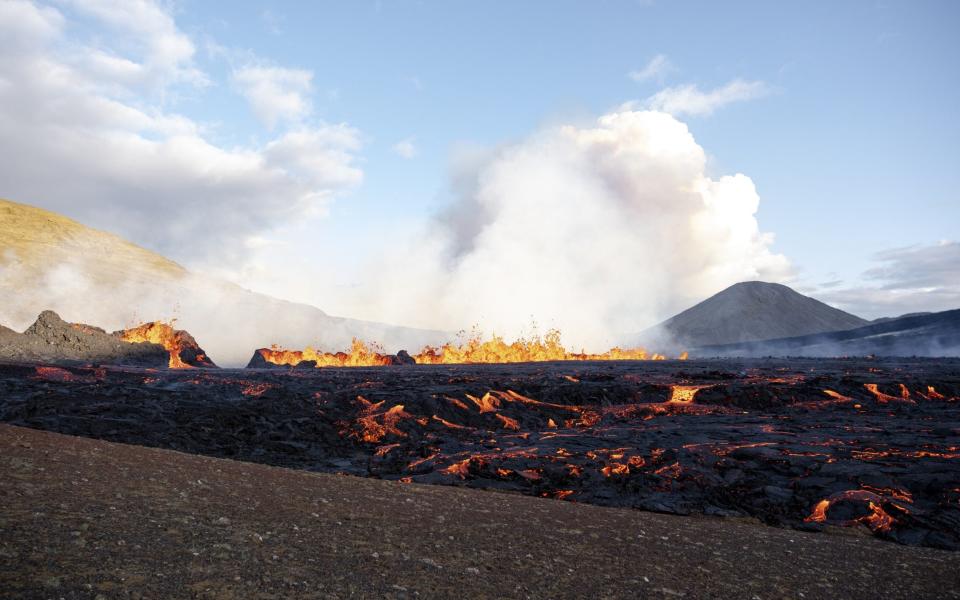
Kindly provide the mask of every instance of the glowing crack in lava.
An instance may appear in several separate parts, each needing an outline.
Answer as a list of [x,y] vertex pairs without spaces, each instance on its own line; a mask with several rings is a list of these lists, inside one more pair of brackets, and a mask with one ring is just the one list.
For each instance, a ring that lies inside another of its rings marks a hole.
[[696,385],[671,385],[671,394],[668,402],[676,404],[689,404],[693,403],[695,396],[699,390],[710,386]]
[[807,522],[826,523],[830,521],[828,512],[833,507],[842,502],[865,505],[868,512],[854,518],[839,521],[840,525],[847,526],[857,523],[861,523],[868,526],[873,531],[888,532],[895,521],[894,517],[885,510],[884,505],[894,508],[904,514],[910,513],[908,509],[892,502],[888,498],[894,498],[901,501],[912,502],[910,493],[902,490],[875,490],[860,489],[858,490],[849,490],[836,493],[818,502],[809,516],[803,520]]
[[890,402],[904,402],[912,404],[916,404],[910,397],[910,390],[904,385],[899,383],[900,395],[898,396],[893,396],[880,391],[878,384],[872,383],[867,383],[863,385],[876,399],[879,404],[886,404]]
[[[76,435],[103,436],[106,422],[114,439],[297,468],[424,484],[463,486],[601,505],[682,514],[715,514],[756,518],[771,524],[816,530],[828,526],[851,526],[900,543],[960,550],[960,430],[960,360],[793,359],[751,363],[706,361],[569,362],[388,368],[223,371],[0,365],[0,417],[13,423],[52,428]],[[874,384],[887,402],[875,401]],[[225,426],[211,427],[211,417]]]
[[[461,344],[448,343],[438,347],[427,346],[410,358],[418,364],[493,364],[558,361],[616,361],[639,360],[666,360],[666,355],[649,352],[642,348],[612,348],[602,353],[572,352],[561,344],[559,331],[553,329],[544,336],[535,336],[508,343],[501,336],[493,336],[484,342],[478,335]],[[317,367],[330,366],[381,366],[403,362],[392,356],[384,353],[379,346],[354,339],[350,351],[334,353],[322,352],[309,347],[302,351],[285,349],[275,345],[269,348],[257,349],[251,366],[258,357],[269,364],[293,366],[312,361]],[[686,360],[689,353],[683,352],[677,359]]]
[[[169,369],[185,369],[197,366],[215,366],[202,352],[194,339],[187,332],[175,329],[171,324],[157,321],[145,323],[130,329],[123,330],[117,333],[122,340],[131,343],[152,343],[161,345],[169,352]],[[189,354],[192,358],[184,359]]]

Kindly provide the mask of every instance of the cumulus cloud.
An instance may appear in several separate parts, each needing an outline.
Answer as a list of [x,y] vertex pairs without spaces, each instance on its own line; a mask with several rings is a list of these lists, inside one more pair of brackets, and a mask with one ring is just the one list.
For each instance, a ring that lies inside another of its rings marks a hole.
[[557,126],[544,129],[516,143],[459,157],[454,175],[454,202],[399,252],[395,244],[369,275],[376,287],[362,290],[363,297],[376,303],[369,310],[385,319],[452,330],[477,324],[486,330],[511,335],[537,321],[542,327],[560,327],[568,343],[598,349],[616,342],[734,282],[750,279],[782,280],[791,273],[787,259],[771,251],[772,236],[760,232],[755,215],[760,199],[751,180],[741,173],[712,179],[705,172],[705,154],[685,125],[666,113],[647,111],[622,111],[604,115],[589,127]]
[[415,139],[411,137],[400,141],[393,145],[392,148],[393,152],[402,158],[407,159],[413,159],[417,154],[417,149],[415,145]]
[[312,107],[309,97],[313,75],[311,71],[271,66],[246,66],[233,72],[233,81],[250,104],[258,118],[271,130],[281,121],[298,122],[310,114]]
[[637,82],[644,82],[653,79],[662,79],[665,74],[675,68],[666,56],[662,54],[658,54],[651,59],[642,69],[629,72],[628,77]]
[[[193,62],[193,45],[165,10],[149,2],[78,1],[70,6],[102,26],[125,30],[135,39],[115,38],[116,47],[92,47],[84,37],[84,27],[56,9],[21,0],[0,1],[0,37],[6,45],[0,56],[0,140],[4,150],[0,168],[4,196],[67,214],[87,224],[119,234],[191,266],[238,265],[249,253],[248,239],[322,209],[330,198],[358,183],[363,178],[355,157],[360,148],[360,132],[345,124],[302,122],[261,144],[227,148],[210,140],[205,126],[166,108],[165,98],[185,86],[196,91],[208,79]],[[274,112],[280,119],[301,110],[294,107]],[[162,83],[160,98],[152,93]]]
[[763,81],[747,81],[736,79],[723,86],[707,91],[700,90],[698,86],[691,84],[665,88],[647,99],[642,105],[647,108],[668,113],[677,116],[687,115],[696,116],[708,116],[716,110],[729,104],[759,98],[770,93],[769,87]]
[[878,265],[865,271],[862,277],[866,284],[821,292],[819,296],[826,300],[854,313],[867,318],[894,316],[914,312],[939,311],[960,308],[960,243],[953,241],[943,241],[932,245],[916,245],[883,251],[873,256]]
[[156,3],[150,0],[67,0],[66,5],[97,20],[104,26],[110,29],[115,37],[123,39],[125,47],[131,48],[136,55],[136,61],[114,54],[113,49],[91,48],[85,53],[95,67],[113,70],[115,75],[122,75],[126,83],[134,82],[161,85],[177,82],[186,82],[203,85],[208,82],[205,74],[193,64],[195,47],[189,36],[180,31],[171,15]]

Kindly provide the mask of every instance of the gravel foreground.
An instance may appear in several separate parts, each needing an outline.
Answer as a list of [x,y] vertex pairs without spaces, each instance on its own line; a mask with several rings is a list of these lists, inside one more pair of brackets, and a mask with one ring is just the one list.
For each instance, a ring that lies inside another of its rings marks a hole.
[[960,598],[960,554],[881,542],[856,529],[814,534],[731,519],[680,517],[452,487],[431,486],[306,472],[74,437],[0,424],[0,597],[9,598],[629,598]]

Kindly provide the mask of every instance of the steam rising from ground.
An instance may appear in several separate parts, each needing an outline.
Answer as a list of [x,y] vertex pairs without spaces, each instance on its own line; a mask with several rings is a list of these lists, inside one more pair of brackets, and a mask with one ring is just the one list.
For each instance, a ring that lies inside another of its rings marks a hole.
[[170,273],[151,271],[120,273],[100,263],[95,253],[89,260],[79,255],[64,259],[42,269],[21,260],[14,251],[0,254],[0,290],[17,300],[0,304],[0,324],[21,331],[35,320],[41,309],[52,309],[67,321],[93,324],[109,331],[132,327],[149,320],[176,321],[176,327],[188,330],[219,366],[244,367],[255,349],[276,343],[287,347],[300,348],[311,345],[328,350],[348,349],[353,337],[379,342],[392,351],[406,347],[418,349],[424,345],[441,343],[448,337],[440,332],[416,330],[330,316],[315,307],[283,301],[248,291],[227,282],[186,272]]
[[535,319],[541,327],[560,327],[567,343],[598,351],[735,282],[752,279],[781,280],[791,271],[787,258],[771,252],[772,235],[760,233],[755,217],[760,201],[752,181],[742,174],[711,179],[705,172],[706,156],[685,125],[666,113],[625,111],[604,115],[592,127],[554,126],[461,167],[455,178],[460,184],[454,203],[400,253],[402,264],[385,258],[366,278],[375,288],[365,290],[369,313],[383,320],[453,330],[472,324],[509,336],[524,330]]

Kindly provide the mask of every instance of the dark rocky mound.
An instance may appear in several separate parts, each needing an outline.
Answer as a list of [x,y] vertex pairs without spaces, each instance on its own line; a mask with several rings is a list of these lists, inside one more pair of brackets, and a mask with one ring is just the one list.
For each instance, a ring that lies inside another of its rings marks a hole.
[[199,368],[218,368],[218,366],[214,363],[192,335],[188,331],[178,329],[174,331],[175,336],[178,346],[180,359],[187,365]]
[[88,325],[64,322],[54,311],[44,311],[30,327],[21,334],[4,327],[0,329],[0,360],[23,362],[38,362],[54,364],[108,364],[150,367],[166,367],[169,361],[169,354],[162,345],[149,343],[141,344],[127,343],[99,328]]
[[868,321],[801,294],[784,285],[754,281],[738,283],[640,334],[642,344],[657,348],[676,348],[685,350],[705,346],[764,340],[842,330],[868,325]]
[[815,357],[838,356],[928,356],[933,357],[960,356],[960,309],[935,313],[924,313],[887,320],[854,329],[747,343],[707,346],[694,350],[698,356],[808,356]]

